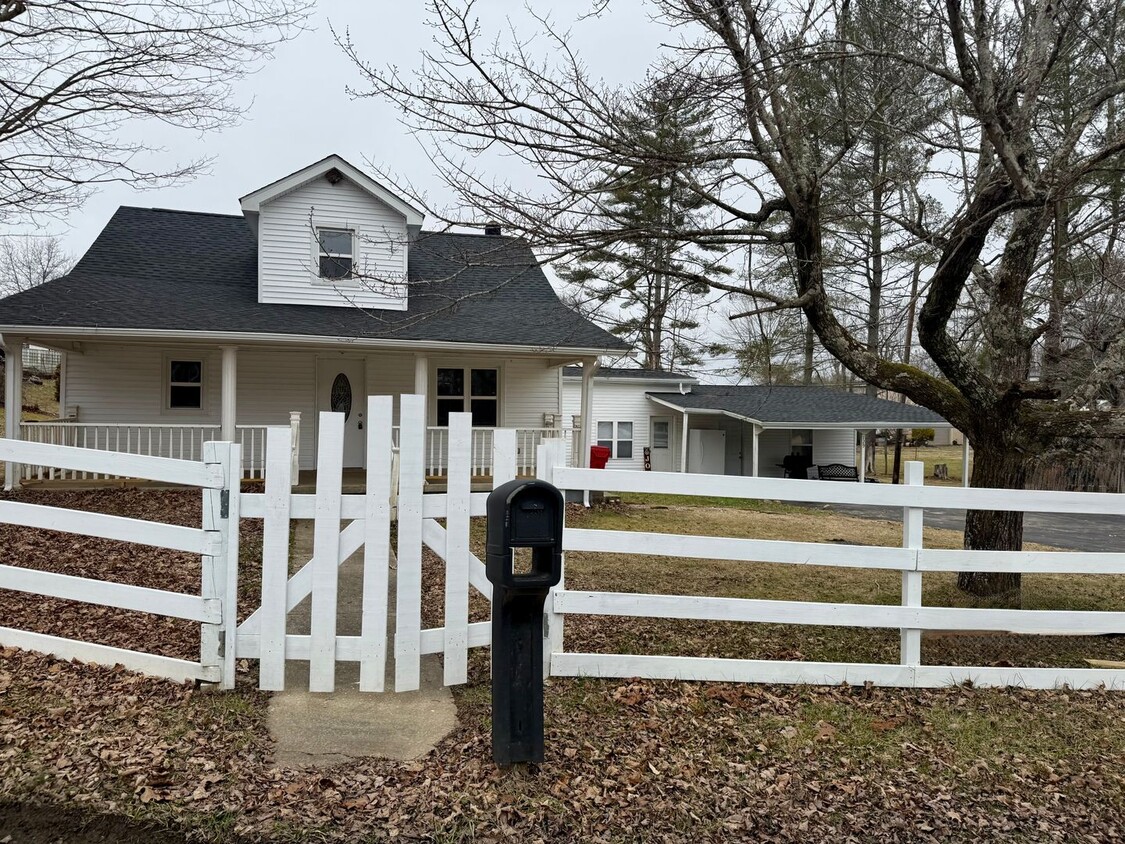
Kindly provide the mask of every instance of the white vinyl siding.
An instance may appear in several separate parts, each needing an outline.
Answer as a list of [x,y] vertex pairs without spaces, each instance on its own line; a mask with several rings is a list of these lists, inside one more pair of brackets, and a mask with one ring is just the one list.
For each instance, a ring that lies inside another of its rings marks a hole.
[[813,430],[813,461],[815,465],[824,465],[832,463],[837,463],[847,466],[856,466],[856,434],[854,429],[834,430]]
[[240,349],[238,353],[236,404],[236,425],[288,425],[290,411],[301,412],[300,435],[300,469],[315,469],[316,408],[315,403],[315,385],[316,371],[314,354],[304,351],[271,351],[263,349]]
[[[67,408],[77,407],[82,422],[123,422],[157,424],[218,424],[220,412],[220,352],[188,347],[159,348],[86,343],[82,354],[68,354],[65,404]],[[203,409],[179,408],[169,411],[166,406],[168,384],[165,369],[170,359],[203,361],[204,366]]]
[[[650,446],[650,419],[654,416],[671,418],[671,469],[679,472],[682,437],[682,414],[652,401],[645,396],[646,391],[654,391],[675,389],[666,382],[658,383],[639,381],[616,381],[595,378],[593,392],[593,418],[595,429],[591,444],[597,441],[597,421],[631,421],[633,425],[633,450],[631,459],[611,458],[606,467],[611,469],[644,470],[644,449]],[[563,378],[563,405],[561,410],[563,427],[571,428],[574,417],[581,413],[581,378]]]
[[548,367],[543,360],[514,359],[503,362],[501,369],[501,424],[506,427],[517,428],[544,428],[544,413],[559,414],[558,367]]
[[[258,222],[259,252],[259,301],[265,303],[319,305],[399,310],[406,308],[405,280],[407,251],[406,219],[345,179],[334,185],[322,178],[316,179],[262,206]],[[314,233],[317,227],[355,231],[355,271],[362,279],[327,280],[319,277],[319,250]]]

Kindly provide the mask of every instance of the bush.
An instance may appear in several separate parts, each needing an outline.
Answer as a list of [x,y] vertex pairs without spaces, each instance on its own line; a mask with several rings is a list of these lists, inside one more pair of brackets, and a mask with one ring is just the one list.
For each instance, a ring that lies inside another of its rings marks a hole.
[[936,431],[932,428],[914,428],[911,433],[911,437],[914,444],[919,445],[925,445],[934,440]]

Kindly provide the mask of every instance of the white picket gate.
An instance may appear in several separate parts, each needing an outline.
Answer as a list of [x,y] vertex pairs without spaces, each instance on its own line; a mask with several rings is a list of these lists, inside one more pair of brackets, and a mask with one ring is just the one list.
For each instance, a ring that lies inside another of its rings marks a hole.
[[112,453],[76,447],[0,439],[0,461],[37,464],[78,472],[126,472],[132,477],[203,489],[203,521],[201,529],[16,501],[0,501],[0,522],[200,554],[202,559],[201,591],[198,596],[6,565],[0,566],[0,588],[15,591],[190,620],[201,624],[200,660],[186,660],[0,626],[0,645],[48,653],[63,659],[122,666],[151,675],[181,681],[192,679],[233,687],[235,670],[234,649],[223,645],[234,638],[235,608],[224,600],[236,583],[239,542],[239,484],[240,446],[230,443],[206,442],[200,461]]
[[[456,412],[449,417],[448,481],[445,493],[425,493],[426,435],[424,396],[405,395],[400,398],[400,426],[392,425],[393,399],[389,396],[369,396],[367,408],[366,491],[362,494],[341,493],[343,415],[322,412],[319,426],[316,494],[292,493],[289,475],[289,428],[271,428],[267,435],[265,492],[242,495],[242,516],[264,518],[261,606],[237,628],[237,657],[259,660],[261,689],[284,690],[286,661],[308,660],[310,691],[333,692],[337,662],[359,662],[361,691],[382,692],[388,656],[393,656],[396,692],[419,688],[421,656],[442,652],[446,685],[466,682],[469,648],[490,644],[490,622],[469,623],[469,588],[492,598],[483,563],[470,552],[470,518],[485,515],[486,492],[472,492],[472,414]],[[337,635],[338,567],[362,548],[364,552],[361,633],[357,636]],[[428,547],[445,562],[444,625],[422,629],[422,546]],[[500,484],[516,476],[516,431],[496,430],[492,439],[493,484]],[[294,574],[289,576],[289,538],[292,519],[314,519],[314,555]],[[397,524],[394,645],[392,654],[387,641],[392,521]],[[288,633],[287,615],[306,598],[311,599],[309,635]],[[395,426],[399,428],[397,449],[394,444]]]

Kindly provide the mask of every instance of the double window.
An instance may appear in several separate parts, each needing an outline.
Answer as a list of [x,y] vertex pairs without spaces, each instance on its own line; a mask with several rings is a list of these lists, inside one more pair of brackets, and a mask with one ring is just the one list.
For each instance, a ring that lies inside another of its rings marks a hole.
[[468,411],[472,413],[472,423],[474,427],[495,427],[499,424],[498,403],[498,370],[490,368],[454,368],[445,367],[437,369],[437,426],[448,426],[450,413]]
[[625,421],[598,421],[597,426],[597,445],[611,449],[611,457],[619,459],[631,459],[633,455],[633,423]]
[[168,379],[167,406],[170,410],[202,409],[203,404],[203,361],[198,359],[170,359],[168,363],[167,375]]
[[354,262],[354,233],[351,229],[329,228],[317,228],[317,241],[320,278],[334,280],[352,278]]

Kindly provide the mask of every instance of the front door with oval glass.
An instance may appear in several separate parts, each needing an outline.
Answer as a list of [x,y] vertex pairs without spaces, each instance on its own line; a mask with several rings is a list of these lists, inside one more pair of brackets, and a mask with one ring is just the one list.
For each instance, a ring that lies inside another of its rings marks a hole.
[[366,408],[365,365],[362,360],[346,359],[325,359],[318,361],[318,411],[327,411],[343,413],[345,418],[344,435],[343,464],[345,468],[360,468],[364,466],[364,412]]
[[650,418],[650,432],[651,466],[652,470],[665,472],[672,471],[672,452],[671,448],[672,434],[672,422],[671,417],[655,416]]

